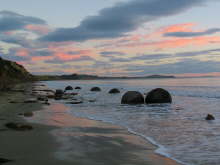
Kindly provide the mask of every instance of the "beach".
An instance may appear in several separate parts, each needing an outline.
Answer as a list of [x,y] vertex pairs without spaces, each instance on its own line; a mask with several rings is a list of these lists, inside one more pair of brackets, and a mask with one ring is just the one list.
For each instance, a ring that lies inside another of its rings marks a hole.
[[[103,164],[108,165],[126,165],[178,165],[175,161],[155,153],[156,147],[141,137],[128,132],[125,128],[99,121],[97,121],[76,117],[65,112],[69,109],[63,104],[52,101],[50,105],[43,105],[40,103],[23,103],[24,99],[29,97],[27,92],[13,92],[1,93],[0,98],[0,158],[8,159],[13,161],[4,164],[19,165],[40,164],[67,165],[72,164],[85,165],[89,164],[95,165],[99,165]],[[19,131],[8,129],[3,125],[9,122],[17,122],[26,123],[33,126],[33,130],[27,131]],[[25,118],[18,113],[33,111],[35,116],[24,119]],[[17,100],[20,103],[11,103],[9,102]]]

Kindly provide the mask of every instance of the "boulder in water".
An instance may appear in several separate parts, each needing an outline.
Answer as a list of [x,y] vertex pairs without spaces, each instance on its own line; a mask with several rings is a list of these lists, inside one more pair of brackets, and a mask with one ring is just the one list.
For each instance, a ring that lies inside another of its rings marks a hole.
[[143,95],[139,92],[135,91],[129,91],[125,93],[122,98],[121,103],[122,104],[142,104],[144,103],[144,99]]
[[213,115],[209,114],[206,116],[206,120],[215,120],[215,117]]
[[172,98],[168,91],[165,90],[161,88],[157,88],[155,89],[154,89],[148,93],[145,99],[145,103],[148,104],[155,104],[159,103],[157,104],[164,103],[172,103]]
[[82,88],[78,86],[74,88],[78,90]]
[[93,89],[92,87],[90,91],[93,91],[98,92],[102,90],[98,87],[93,87]]
[[119,89],[115,88],[114,88],[110,90],[109,93],[109,94],[113,94],[120,93]]
[[65,91],[69,90],[73,90],[73,87],[71,86],[67,86],[65,89]]

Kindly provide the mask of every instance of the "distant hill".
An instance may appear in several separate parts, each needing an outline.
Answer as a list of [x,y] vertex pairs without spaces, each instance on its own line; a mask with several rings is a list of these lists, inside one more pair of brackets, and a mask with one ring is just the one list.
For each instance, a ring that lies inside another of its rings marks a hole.
[[9,88],[12,85],[18,82],[28,81],[33,79],[33,77],[23,66],[11,61],[5,60],[4,59],[0,57],[0,90]]
[[171,76],[163,75],[151,75],[146,77],[147,78],[177,78],[175,76]]
[[73,74],[69,75],[46,75],[36,76],[38,80],[97,80],[114,79],[145,79],[162,78],[177,78],[174,76],[158,75],[153,75],[141,77],[105,77],[94,75],[78,74]]

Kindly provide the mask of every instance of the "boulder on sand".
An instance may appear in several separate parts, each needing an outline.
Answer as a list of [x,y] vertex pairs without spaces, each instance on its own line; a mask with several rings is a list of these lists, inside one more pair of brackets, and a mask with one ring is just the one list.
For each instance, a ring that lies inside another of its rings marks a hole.
[[73,87],[71,86],[67,86],[65,89],[65,91],[69,90],[73,90]]
[[115,88],[114,88],[110,90],[109,93],[109,94],[113,94],[120,93],[119,89]]
[[161,88],[158,88],[154,89],[148,93],[145,99],[145,103],[147,104],[168,103],[172,103],[172,98],[168,91],[165,90]]
[[59,89],[57,89],[55,93],[55,99],[61,99],[64,93],[63,90]]
[[121,103],[122,104],[142,104],[144,103],[144,99],[143,95],[139,92],[135,91],[129,91],[125,93],[122,98]]
[[90,91],[94,91],[98,92],[102,90],[98,87],[93,87],[93,89],[92,87]]

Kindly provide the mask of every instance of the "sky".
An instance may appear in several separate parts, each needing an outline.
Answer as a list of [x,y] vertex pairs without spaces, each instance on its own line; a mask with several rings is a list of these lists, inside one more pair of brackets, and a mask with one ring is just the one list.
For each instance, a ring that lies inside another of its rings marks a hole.
[[182,76],[200,76],[207,75],[220,76],[220,22],[217,20],[220,13],[220,0],[108,0],[37,0],[21,0],[17,1],[11,0],[1,0],[0,13],[0,56],[6,59],[15,61],[20,64],[24,65],[27,70],[34,74],[91,74],[103,76],[142,76],[154,74],[162,74]]

